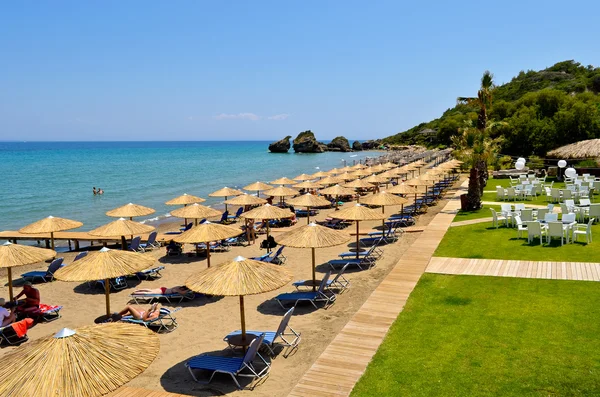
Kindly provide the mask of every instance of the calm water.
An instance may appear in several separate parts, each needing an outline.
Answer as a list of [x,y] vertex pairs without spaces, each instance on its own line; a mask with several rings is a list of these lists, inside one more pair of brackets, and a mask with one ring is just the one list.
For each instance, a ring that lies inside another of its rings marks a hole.
[[[151,207],[157,211],[148,218],[165,217],[174,207],[166,206],[163,202],[185,193],[197,195],[207,199],[206,206],[221,203],[222,198],[210,198],[207,194],[225,186],[239,188],[258,180],[267,182],[283,176],[292,178],[301,173],[313,173],[318,170],[344,166],[344,160],[351,166],[354,162],[379,154],[373,152],[304,154],[275,154],[267,152],[268,142],[248,142],[24,142],[0,142],[0,171],[4,180],[0,187],[0,230],[14,230],[49,215],[64,217],[81,221],[85,224],[80,230],[89,230],[113,220],[105,215],[106,211],[130,202]],[[92,186],[101,188],[106,192],[101,196],[93,196]]]

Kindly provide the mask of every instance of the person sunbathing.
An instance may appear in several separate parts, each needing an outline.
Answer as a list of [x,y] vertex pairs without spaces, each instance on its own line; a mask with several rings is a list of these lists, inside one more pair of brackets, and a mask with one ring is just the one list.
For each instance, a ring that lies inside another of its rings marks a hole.
[[14,322],[15,322],[16,318],[15,313],[11,310],[12,311],[7,310],[4,306],[6,302],[4,298],[0,298],[0,327],[4,327]]
[[176,286],[171,288],[163,287],[152,289],[139,289],[133,292],[133,294],[142,295],[146,294],[167,295],[177,294],[184,295],[191,290],[185,286]]
[[[23,289],[18,295],[14,297],[14,301],[11,306],[16,306],[16,311],[28,312],[38,310],[40,303],[40,293],[38,289],[37,290],[29,280],[23,284]],[[22,295],[26,296],[24,300],[18,300]]]
[[151,305],[149,310],[145,311],[140,309],[140,308],[128,305],[122,310],[118,314],[120,317],[130,315],[135,319],[138,320],[148,321],[149,320],[153,320],[159,317],[160,312],[158,308],[158,302]]

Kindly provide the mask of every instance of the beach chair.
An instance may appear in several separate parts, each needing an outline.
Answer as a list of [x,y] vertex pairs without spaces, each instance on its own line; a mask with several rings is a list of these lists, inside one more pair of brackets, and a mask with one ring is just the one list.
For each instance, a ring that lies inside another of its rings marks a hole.
[[[125,277],[116,277],[118,278],[113,278],[109,279],[110,288],[116,291],[128,288],[128,284]],[[105,281],[103,280],[97,280],[94,282],[88,282],[88,287],[97,286],[95,287],[100,287],[104,290]]]
[[139,246],[139,250],[143,252],[150,250],[161,247],[160,246],[160,244],[156,241],[157,233],[158,232],[154,231],[149,234],[148,239],[146,243],[140,243]]
[[34,320],[28,318],[18,321],[17,321],[4,327],[0,327],[0,343],[3,343],[14,346],[15,345],[20,345],[28,340],[27,331],[33,324]]
[[370,232],[369,237],[363,238],[359,240],[362,245],[366,247],[369,247],[373,245],[389,244],[397,241],[400,238],[396,232],[398,229],[398,225],[388,225],[388,232]]
[[23,310],[18,310],[21,308],[17,307],[15,309],[18,319],[29,317],[37,321],[51,322],[56,320],[61,317],[60,311],[64,306],[49,305],[40,303],[37,308],[30,308]]
[[183,294],[178,293],[166,294],[152,294],[148,293],[140,294],[133,293],[129,296],[136,304],[151,303],[157,301],[159,302],[163,300],[170,304],[175,303],[180,303],[184,301],[184,300],[188,301],[192,300],[196,297],[196,293],[190,290]]
[[301,292],[283,293],[274,298],[278,301],[282,308],[286,309],[284,302],[294,302],[294,307],[300,302],[304,301],[309,302],[318,310],[317,302],[323,302],[325,309],[336,301],[336,295],[330,291],[329,292],[326,288],[331,273],[329,270],[322,279],[318,289],[314,291]]
[[223,241],[230,246],[246,246],[250,245],[246,237],[245,233],[236,237],[228,238]]
[[[344,274],[349,265],[350,264],[345,264],[342,268],[332,280],[328,280],[326,287],[327,289],[336,290],[341,294],[350,286],[350,281],[345,278]],[[300,280],[291,284],[298,290],[306,288],[312,288],[313,284],[312,280]]]
[[178,326],[178,324],[172,314],[182,309],[178,307],[174,309],[169,309],[162,306],[159,310],[159,314],[158,318],[146,320],[136,319],[131,316],[125,316],[120,319],[120,321],[134,324],[138,324],[143,325],[147,328],[154,330],[158,333],[165,333],[174,331]]
[[243,213],[243,207],[240,207],[236,212],[234,215],[231,215],[227,217],[227,220],[231,222],[235,222],[235,221],[239,220],[240,215]]
[[[376,263],[377,257],[367,254],[363,256],[359,255],[358,260],[356,257],[356,253],[353,253],[354,257],[352,258],[336,259],[328,261],[329,266],[334,270],[341,266],[342,267],[349,265],[357,266],[360,270],[364,270],[365,266],[368,269],[372,268]],[[375,250],[376,246],[372,246],[370,251],[371,253]]]
[[[375,260],[379,259],[383,254],[382,250],[377,247],[383,239],[383,237],[380,237],[378,242],[370,247],[369,250],[362,251],[358,253],[358,258],[371,258]],[[347,251],[337,255],[344,260],[347,258],[357,258],[357,252]]]
[[[211,382],[215,374],[221,373],[230,375],[240,391],[242,388],[236,377],[248,377],[253,379],[261,379],[267,376],[270,370],[270,366],[268,362],[258,354],[258,348],[263,344],[264,334],[262,334],[252,341],[243,357],[229,357],[213,355],[205,353],[194,357],[188,361],[185,365],[196,382],[206,384]],[[208,371],[212,372],[208,381],[200,381],[194,372],[198,370],[201,371]],[[258,370],[254,362],[257,356],[259,357],[264,366],[263,370]]]
[[[140,251],[140,246],[141,238],[140,236],[135,236],[131,241],[131,243],[128,248],[131,251],[136,252]],[[142,252],[143,250],[143,249],[141,250]]]
[[160,271],[165,269],[165,266],[160,266],[142,271],[135,273],[135,277],[137,277],[139,281],[146,280],[154,280],[162,277]]
[[217,222],[223,224],[229,223],[228,221],[229,213],[228,211],[224,211],[221,217],[221,219]]
[[43,282],[50,282],[54,280],[54,273],[62,267],[64,258],[60,257],[53,260],[48,267],[47,271],[33,271],[22,274],[21,277],[32,282],[37,282],[35,281],[40,280]]
[[277,264],[281,265],[285,263],[287,259],[282,253],[285,246],[280,246],[278,250],[273,254],[273,252],[257,257],[255,257],[251,258],[251,259],[269,263]]
[[[271,356],[275,356],[275,350],[277,345],[283,346],[283,350],[286,350],[283,356],[288,357],[291,352],[299,345],[301,338],[301,333],[299,333],[289,326],[289,322],[293,314],[295,308],[293,307],[285,313],[276,331],[246,331],[246,334],[256,335],[254,336],[265,335],[262,343],[268,350]],[[241,334],[241,330],[237,330],[225,336],[223,340],[228,343],[230,348],[235,347],[229,344],[229,339],[233,337]]]

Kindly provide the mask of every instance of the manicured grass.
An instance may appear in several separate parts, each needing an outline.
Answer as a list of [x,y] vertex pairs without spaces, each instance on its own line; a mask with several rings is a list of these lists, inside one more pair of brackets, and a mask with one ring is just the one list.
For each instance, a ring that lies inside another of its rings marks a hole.
[[[501,179],[489,178],[485,187],[484,190],[495,190],[497,185],[506,188],[511,186],[509,178]],[[554,188],[565,189],[565,182],[557,182],[556,178],[546,178],[546,184],[549,184],[554,181],[553,186]]]
[[[539,195],[530,199],[526,199],[519,198],[515,201],[504,201],[507,203],[512,203],[510,204],[519,203],[524,203],[527,205],[529,204],[545,206],[549,203],[546,199],[545,193],[544,195]],[[496,192],[491,193],[484,193],[482,197],[482,201],[495,202],[500,202],[496,197]]]
[[[550,245],[539,245],[539,238],[529,245],[526,238],[517,239],[516,228],[507,228],[502,226],[497,229],[493,228],[491,221],[482,223],[449,228],[433,256],[468,258],[496,259],[519,260],[546,261],[593,262],[600,262],[600,243],[595,241],[587,245],[583,243],[566,244],[562,247],[559,240],[554,239]],[[592,236],[600,236],[600,223],[592,226]],[[585,240],[580,237],[580,242]],[[527,237],[524,231],[523,236]]]
[[500,205],[484,205],[481,209],[474,211],[459,211],[454,218],[453,222],[457,222],[474,219],[486,218],[492,216],[490,209],[491,208],[495,209],[498,212],[502,211]]
[[355,397],[386,396],[600,396],[600,283],[591,282],[424,274],[410,297],[404,310],[395,321],[381,346],[351,395]]

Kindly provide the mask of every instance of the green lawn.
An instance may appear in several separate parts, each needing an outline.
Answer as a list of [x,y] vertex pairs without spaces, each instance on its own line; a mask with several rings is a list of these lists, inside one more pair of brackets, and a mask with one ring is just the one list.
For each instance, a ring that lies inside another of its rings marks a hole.
[[485,218],[492,216],[490,208],[492,208],[499,212],[501,211],[500,205],[484,205],[480,210],[472,211],[459,211],[456,215],[453,221],[454,222],[466,221],[467,220]]
[[[526,238],[517,239],[516,228],[499,227],[498,229],[492,228],[491,221],[483,223],[449,228],[434,254],[436,256],[466,258],[503,259],[514,260],[553,261],[600,262],[600,255],[599,242],[595,241],[588,245],[584,243],[566,244],[562,247],[559,240],[553,240],[551,245],[539,245],[539,239],[529,246]],[[600,236],[600,223],[592,227],[592,236]],[[585,240],[580,237],[580,241]]]
[[[484,190],[495,190],[497,186],[501,186],[505,188],[510,187],[510,178],[502,179],[489,178],[485,187]],[[554,180],[553,188],[565,189],[565,182],[557,182],[555,178],[546,178],[546,183],[549,184]]]
[[355,397],[381,396],[600,396],[600,283],[589,282],[424,274],[420,281],[351,395]]

